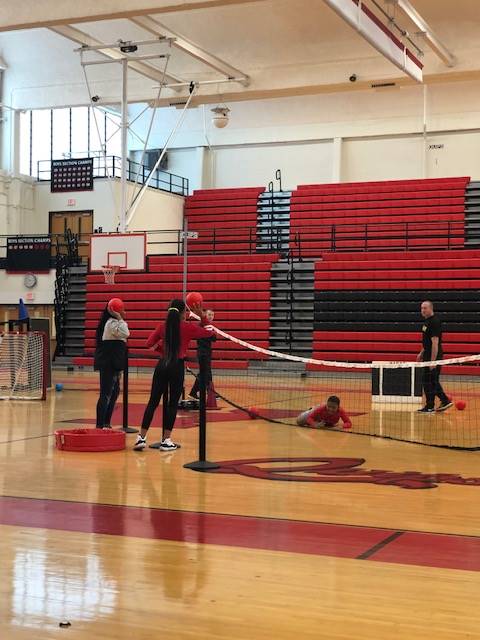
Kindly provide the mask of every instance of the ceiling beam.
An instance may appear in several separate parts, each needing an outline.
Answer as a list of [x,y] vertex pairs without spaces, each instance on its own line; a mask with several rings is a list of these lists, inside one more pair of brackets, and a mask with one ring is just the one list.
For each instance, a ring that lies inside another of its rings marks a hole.
[[[236,102],[306,96],[341,93],[352,93],[366,91],[394,91],[404,87],[418,86],[418,82],[405,74],[401,76],[372,79],[363,81],[359,80],[353,84],[349,81],[335,83],[308,85],[298,85],[272,89],[250,89],[238,91],[231,91],[225,90],[222,94],[222,101],[229,104]],[[480,81],[480,70],[472,71],[451,71],[424,75],[424,83],[428,85],[446,84],[462,82]],[[187,94],[161,98],[157,101],[145,97],[144,101],[159,107],[183,107],[188,98]],[[218,91],[211,94],[196,94],[191,101],[190,106],[197,107],[203,104],[210,104],[217,105],[219,101]]]
[[449,67],[454,67],[457,61],[455,57],[440,40],[438,36],[433,31],[429,25],[413,6],[409,0],[388,0],[398,6],[404,13],[416,26],[424,37],[429,46],[444,63]]
[[[303,85],[291,85],[280,88],[253,89],[249,88],[236,91],[223,91],[221,95],[221,102],[227,104],[246,101],[265,100],[339,93],[348,93],[353,94],[357,92],[372,91],[386,92],[399,90],[403,87],[418,86],[418,82],[403,74],[399,76],[374,77],[367,80],[358,80],[354,83],[347,80],[334,83]],[[480,82],[480,69],[464,71],[445,71],[424,75],[424,84],[433,85],[448,84],[466,82]],[[152,92],[129,98],[129,104],[147,104],[160,107],[183,107],[188,99],[188,93],[183,91],[176,96],[164,97],[158,100],[152,99]],[[211,93],[198,93],[193,97],[189,106],[193,108],[206,104],[218,105],[220,98],[217,90]],[[118,107],[119,97],[115,96],[104,96],[96,105],[104,107],[114,105]],[[64,102],[53,102],[49,104],[44,104],[40,107],[32,107],[41,109],[59,108],[65,106]],[[73,107],[90,106],[89,102],[78,100],[68,104]],[[28,109],[32,106],[26,104],[15,107]]]
[[[262,2],[266,0],[104,0],[100,3],[96,0],[61,0],[43,0],[39,2],[8,2],[3,0],[0,15],[0,32],[7,31],[74,24],[85,22],[120,19],[143,15],[179,12],[185,12],[194,10],[236,5],[251,4],[257,2]],[[104,9],[99,11],[99,4]]]
[[380,53],[397,67],[418,82],[422,81],[423,64],[418,60],[380,19],[360,0],[322,0]]
[[[161,82],[163,77],[163,73],[161,69],[156,68],[143,62],[136,61],[129,56],[123,53],[119,49],[111,48],[102,49],[97,53],[113,60],[119,60],[125,58],[130,59],[129,68],[150,79],[156,81]],[[101,46],[103,43],[84,32],[74,27],[67,25],[50,27],[50,30],[78,44],[92,47]],[[164,78],[171,78],[173,83],[182,81],[179,77],[168,73]]]
[[245,87],[249,85],[249,77],[243,72],[217,57],[175,32],[156,20],[149,16],[138,16],[130,19],[132,22],[154,35],[161,36],[173,39],[172,46],[179,49],[195,58],[206,65],[214,69],[223,75],[225,79],[238,78],[240,83]]

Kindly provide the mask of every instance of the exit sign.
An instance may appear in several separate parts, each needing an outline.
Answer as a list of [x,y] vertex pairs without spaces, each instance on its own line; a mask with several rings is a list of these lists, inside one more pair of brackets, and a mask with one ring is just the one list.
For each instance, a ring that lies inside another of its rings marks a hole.
[[67,206],[75,206],[76,204],[76,199],[71,198],[67,200]]

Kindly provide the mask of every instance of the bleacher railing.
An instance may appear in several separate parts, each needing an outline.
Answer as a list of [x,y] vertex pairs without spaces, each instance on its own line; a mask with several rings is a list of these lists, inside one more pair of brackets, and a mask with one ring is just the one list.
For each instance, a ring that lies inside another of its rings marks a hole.
[[[298,259],[313,252],[360,251],[377,251],[383,248],[394,251],[463,248],[465,238],[463,221],[438,221],[433,220],[422,222],[391,222],[323,224],[303,226],[292,223],[288,231],[276,226],[263,226],[260,231],[255,228],[218,228],[200,231],[198,240],[190,241],[189,250],[195,253],[252,253],[269,251],[292,255]],[[196,230],[193,220],[190,229]]]
[[54,355],[54,359],[58,356],[65,356],[66,338],[66,331],[67,309],[70,279],[69,264],[68,256],[57,253],[56,260],[56,273],[55,286],[54,309],[54,313],[56,332],[56,346]]
[[400,222],[346,223],[302,227],[292,225],[291,231],[292,243],[296,247],[301,255],[307,251],[321,246],[323,251],[377,251],[382,249],[412,251],[410,250],[440,249],[463,248],[465,235],[463,221],[438,221],[432,220],[421,222]]
[[[436,250],[472,248],[464,245],[464,229],[463,222],[447,221],[428,221],[424,222],[349,224],[329,224],[300,227],[291,226],[287,236],[284,229],[273,226],[269,228],[262,227],[261,232],[255,228],[220,228],[198,231],[198,239],[189,239],[188,244],[188,252],[194,254],[228,254],[279,253],[291,259],[300,260],[304,257],[325,252],[356,252],[389,250],[394,251]],[[147,255],[183,255],[183,230],[147,230]],[[7,238],[12,236],[2,235],[0,239],[0,268],[5,266]],[[69,245],[73,242],[88,244],[91,234],[82,233],[79,237],[71,234]],[[65,245],[65,235],[51,234],[52,248]],[[56,267],[54,250],[52,257],[52,268]],[[193,222],[190,231],[197,231]],[[76,260],[81,261],[81,257],[75,256]]]
[[[189,180],[181,176],[161,170],[157,170],[153,172],[152,177],[149,183],[149,187],[160,190],[184,196],[189,195]],[[114,156],[102,156],[93,156],[93,178],[120,178],[122,170],[122,161],[120,157]],[[131,160],[127,158],[127,180],[143,185],[146,181],[150,173],[150,169],[146,166]],[[41,160],[37,162],[37,181],[41,182],[50,181],[51,177],[51,165],[50,160]],[[70,157],[78,157],[74,155]],[[81,157],[88,157],[84,155]]]

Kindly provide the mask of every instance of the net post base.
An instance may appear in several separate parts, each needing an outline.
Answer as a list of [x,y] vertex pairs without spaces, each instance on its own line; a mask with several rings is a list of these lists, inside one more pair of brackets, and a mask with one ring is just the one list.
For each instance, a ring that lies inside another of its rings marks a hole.
[[135,428],[130,427],[126,426],[128,427],[123,427],[118,430],[121,431],[122,431],[127,434],[132,434],[139,433],[139,430]]
[[184,464],[183,467],[189,469],[197,471],[207,471],[215,469],[219,469],[221,467],[217,463],[211,462],[207,460],[199,460]]
[[[160,449],[160,447],[162,443],[162,441],[158,441],[149,445],[149,448],[154,449]],[[177,443],[177,449],[181,449],[181,445]]]

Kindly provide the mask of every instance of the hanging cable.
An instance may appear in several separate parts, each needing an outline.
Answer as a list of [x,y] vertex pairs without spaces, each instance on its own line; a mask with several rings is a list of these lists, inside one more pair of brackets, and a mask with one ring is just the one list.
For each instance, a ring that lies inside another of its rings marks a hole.
[[214,178],[216,166],[215,164],[216,160],[215,151],[212,147],[207,133],[206,115],[206,111],[205,104],[203,104],[203,129],[205,140],[206,140],[209,152],[210,169],[210,173],[208,177],[210,185]]
[[138,168],[135,177],[134,184],[132,188],[132,198],[130,204],[130,208],[133,204],[137,194],[137,188],[140,172],[145,156],[157,109],[158,109],[158,102],[160,98],[163,86],[165,82],[166,74],[170,56],[165,57],[165,63],[162,77],[153,109],[146,138],[139,163],[138,164]]
[[198,85],[194,84],[190,89],[190,94],[185,104],[181,114],[175,126],[172,130],[167,139],[161,153],[158,158],[153,168],[149,174],[144,184],[138,193],[133,202],[127,210],[126,215],[126,227],[127,229],[144,194],[149,184],[154,173],[158,168],[168,148],[170,141],[173,140],[178,130],[181,126],[185,117],[188,108]]
[[[95,125],[99,142],[103,155],[105,167],[105,174],[107,178],[115,211],[117,211],[116,203],[116,199],[113,187],[113,180],[114,176],[111,175],[109,170],[106,152],[106,145],[102,143],[98,121],[96,115],[96,109],[97,109],[93,103],[93,94],[91,90],[85,66],[82,63],[82,69],[85,81],[94,118]],[[120,224],[120,218],[118,212],[116,214],[117,225]],[[83,52],[81,52],[81,62],[83,62]],[[113,170],[114,168],[114,164],[115,160],[113,160]]]

